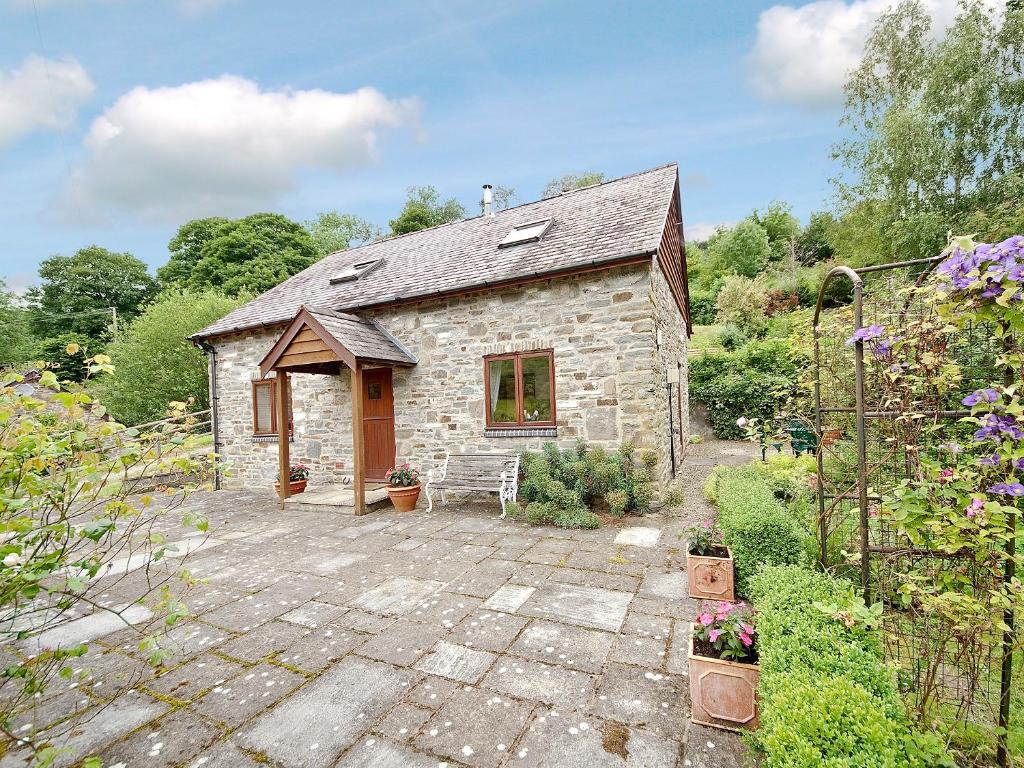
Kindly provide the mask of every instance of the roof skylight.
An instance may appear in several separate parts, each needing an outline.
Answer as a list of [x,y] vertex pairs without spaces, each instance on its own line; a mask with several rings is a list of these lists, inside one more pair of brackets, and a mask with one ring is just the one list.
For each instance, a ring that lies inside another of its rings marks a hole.
[[383,258],[377,258],[356,263],[344,268],[342,271],[330,278],[330,284],[335,284],[357,280],[375,269],[383,262]]
[[499,244],[498,247],[501,248],[527,242],[534,242],[539,241],[544,234],[548,231],[552,223],[552,219],[545,219],[537,221],[515,226],[511,230]]

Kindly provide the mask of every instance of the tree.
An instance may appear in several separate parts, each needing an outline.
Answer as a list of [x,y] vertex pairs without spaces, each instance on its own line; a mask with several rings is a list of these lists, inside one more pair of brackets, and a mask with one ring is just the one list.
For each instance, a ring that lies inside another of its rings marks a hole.
[[24,307],[16,294],[7,290],[5,282],[0,279],[0,368],[29,361],[33,357],[34,337],[31,330],[28,310]]
[[791,245],[796,239],[800,232],[800,224],[792,214],[792,205],[779,201],[773,201],[762,215],[755,209],[751,217],[753,221],[761,226],[766,232],[771,249],[771,261],[782,261],[790,251]]
[[245,299],[227,297],[211,291],[196,293],[176,289],[160,294],[106,351],[115,371],[97,379],[92,387],[112,414],[123,423],[131,425],[163,419],[171,402],[188,402],[190,410],[203,410],[209,407],[206,355],[187,338],[244,303]]
[[413,186],[408,189],[408,198],[398,215],[390,224],[393,236],[421,230],[465,218],[466,210],[454,197],[441,202],[439,192],[432,186]]
[[54,336],[64,333],[78,334],[82,344],[90,340],[103,342],[111,337],[112,308],[116,310],[119,320],[128,321],[137,315],[140,309],[157,291],[157,282],[149,273],[145,264],[130,253],[117,253],[94,245],[79,250],[72,256],[55,255],[43,261],[38,271],[43,283],[27,292],[33,327],[39,336]]
[[559,194],[584,187],[602,183],[605,179],[604,173],[598,172],[584,172],[579,174],[567,174],[551,180],[546,184],[541,193],[542,198],[554,197]]
[[42,361],[57,374],[62,382],[78,384],[84,380],[88,371],[87,361],[91,346],[82,335],[71,332],[66,332],[39,340],[33,347],[33,360]]
[[[206,225],[196,228],[199,258],[190,269],[190,274],[183,286],[198,292],[213,289],[229,296],[237,296],[247,293],[257,294],[266,291],[316,262],[320,258],[309,232],[299,224],[279,214],[271,213],[258,213],[239,219],[222,222],[207,234],[202,234]],[[181,262],[183,268],[192,257],[193,251],[191,245]]]
[[320,257],[371,241],[378,236],[379,230],[372,223],[351,214],[342,214],[333,210],[317,214],[316,218],[305,221],[303,225],[310,235],[316,250]]
[[734,325],[749,337],[753,338],[763,334],[767,326],[767,318],[765,312],[768,298],[767,292],[759,282],[734,274],[726,279],[717,297],[717,322],[721,324]]
[[193,271],[203,256],[203,248],[213,239],[220,228],[230,223],[229,219],[218,217],[209,217],[190,221],[182,225],[169,243],[168,248],[171,255],[168,262],[156,271],[163,286],[168,287],[174,286],[183,287],[189,284]]
[[879,200],[889,221],[908,218],[921,211],[938,212],[951,216],[963,211],[972,194],[1000,175],[1020,168],[1024,154],[1024,92],[1020,86],[1024,72],[1024,12],[1008,11],[1000,26],[979,0],[964,0],[956,20],[939,43],[931,35],[931,17],[920,0],[905,0],[880,16],[866,43],[864,57],[847,82],[844,122],[850,137],[835,147],[835,155],[845,165],[846,177],[836,180],[845,209],[863,200]]
[[[89,733],[91,710],[44,727],[55,719],[41,709],[69,687],[85,690],[96,686],[87,657],[90,641],[65,633],[59,642],[39,636],[87,613],[98,619],[120,619],[131,644],[154,666],[171,658],[171,632],[188,613],[181,602],[191,581],[180,557],[163,531],[189,536],[189,529],[207,530],[207,522],[182,503],[193,487],[148,493],[156,480],[169,474],[205,482],[211,462],[189,453],[193,440],[155,432],[141,435],[105,419],[105,411],[78,386],[61,384],[53,370],[43,370],[36,389],[40,396],[18,392],[18,380],[0,387],[0,528],[5,533],[0,548],[0,598],[5,620],[5,672],[0,677],[0,727],[7,759],[16,764],[48,765],[69,760],[61,744],[74,733]],[[123,684],[103,687],[108,701],[127,694],[150,677],[133,664],[122,664]],[[109,368],[109,361],[99,355],[87,361],[91,374]],[[13,653],[15,642],[25,652]]]
[[796,238],[796,248],[797,258],[801,264],[810,265],[820,261],[825,261],[831,258],[833,254],[833,249],[828,239],[831,231],[835,225],[836,221],[834,215],[830,212],[822,211],[811,214],[807,224]]
[[752,279],[766,267],[772,255],[771,247],[766,230],[752,218],[741,220],[733,229],[714,234],[709,243],[709,270],[716,275],[738,274]]

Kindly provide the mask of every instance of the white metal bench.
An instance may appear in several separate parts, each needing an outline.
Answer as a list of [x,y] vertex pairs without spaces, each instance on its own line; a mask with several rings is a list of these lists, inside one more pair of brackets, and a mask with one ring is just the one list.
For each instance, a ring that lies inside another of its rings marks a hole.
[[502,509],[502,519],[506,514],[506,503],[515,501],[518,489],[519,459],[518,454],[465,454],[448,452],[442,467],[435,472],[432,468],[428,473],[425,490],[428,501],[428,512],[432,511],[432,490],[440,491],[442,503],[447,504],[447,491],[489,492],[498,493]]

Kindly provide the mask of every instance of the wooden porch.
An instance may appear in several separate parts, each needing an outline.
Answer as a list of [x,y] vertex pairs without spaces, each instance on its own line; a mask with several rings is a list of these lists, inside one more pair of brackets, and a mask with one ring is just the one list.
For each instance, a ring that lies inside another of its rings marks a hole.
[[352,397],[353,479],[351,490],[354,513],[361,516],[367,512],[366,456],[364,408],[364,373],[373,369],[414,366],[417,359],[376,322],[334,311],[303,306],[261,363],[260,372],[263,379],[273,372],[279,383],[274,389],[276,399],[280,502],[282,509],[289,496],[290,457],[289,424],[290,376],[301,374],[342,375],[347,367],[350,376]]

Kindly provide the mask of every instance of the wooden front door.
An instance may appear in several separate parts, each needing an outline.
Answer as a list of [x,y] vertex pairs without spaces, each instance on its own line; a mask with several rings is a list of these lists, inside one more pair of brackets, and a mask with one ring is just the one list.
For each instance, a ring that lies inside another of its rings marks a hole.
[[376,369],[364,369],[362,373],[363,385],[363,426],[365,453],[365,476],[367,480],[383,481],[386,471],[395,465],[394,405],[392,383],[392,371],[389,367]]

